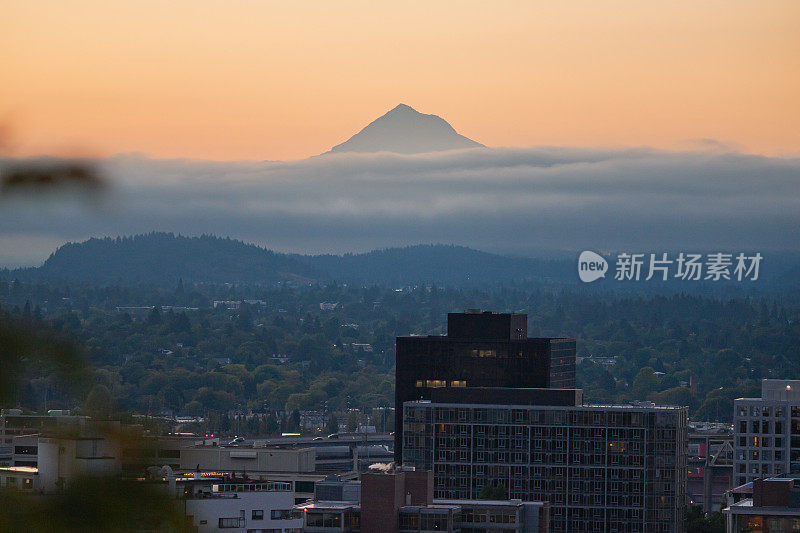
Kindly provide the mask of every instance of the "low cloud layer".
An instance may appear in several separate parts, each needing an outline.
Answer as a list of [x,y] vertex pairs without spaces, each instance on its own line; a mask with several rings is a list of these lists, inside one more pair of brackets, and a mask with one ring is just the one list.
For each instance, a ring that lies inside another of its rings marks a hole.
[[379,247],[423,243],[453,243],[496,252],[538,255],[559,250],[573,254],[583,249],[643,251],[676,250],[800,250],[800,159],[782,159],[719,151],[667,152],[644,149],[607,150],[536,148],[528,149],[480,149],[416,155],[376,154],[338,154],[292,162],[215,162],[148,159],[142,156],[118,156],[98,162],[112,186],[100,201],[86,202],[73,197],[45,199],[13,196],[0,199],[0,265],[39,264],[59,243],[97,236],[127,235],[158,230],[194,235],[204,233],[234,237],[278,250],[308,253],[362,251]]

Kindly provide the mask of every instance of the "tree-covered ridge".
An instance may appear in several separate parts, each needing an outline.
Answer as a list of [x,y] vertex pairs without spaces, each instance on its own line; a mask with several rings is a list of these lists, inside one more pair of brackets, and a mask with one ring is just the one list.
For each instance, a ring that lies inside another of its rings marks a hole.
[[572,281],[574,277],[567,261],[504,256],[476,250],[462,246],[440,245],[420,245],[376,250],[361,254],[298,256],[298,259],[327,273],[332,279],[363,283],[375,283],[393,286],[434,283],[458,286],[547,280]]
[[289,256],[235,240],[207,235],[192,237],[156,232],[143,235],[112,238],[95,238],[79,243],[69,243],[58,248],[39,269],[26,269],[24,275],[37,279],[82,281],[97,284],[148,284],[173,285],[177,279],[214,283],[238,283],[269,284],[291,280],[303,282],[322,277],[319,272]]
[[[455,245],[425,244],[376,250],[367,253],[336,255],[309,255],[285,254],[236,240],[208,235],[193,237],[154,232],[130,237],[94,238],[84,242],[65,244],[54,252],[41,267],[0,271],[0,280],[84,283],[95,286],[157,286],[163,288],[173,287],[178,279],[201,284],[242,284],[271,286],[337,282],[341,284],[378,285],[391,288],[407,286],[436,284],[451,287],[482,287],[488,290],[502,285],[528,288],[570,286],[597,293],[607,291],[635,294],[690,292],[696,294],[730,295],[761,294],[767,292],[800,291],[800,255],[789,253],[771,253],[763,260],[757,281],[739,282],[734,279],[688,281],[671,277],[645,281],[647,269],[638,281],[617,281],[610,271],[605,280],[590,284],[580,283],[577,273],[577,257],[562,252],[547,259],[495,254]],[[615,267],[613,254],[607,254],[612,272]]]
[[[234,409],[257,412],[303,409],[339,410],[393,405],[394,338],[400,334],[443,334],[447,312],[475,308],[528,313],[530,336],[574,336],[578,343],[578,379],[590,402],[616,402],[649,399],[660,403],[689,405],[693,417],[711,420],[730,420],[733,397],[756,394],[761,377],[800,378],[800,308],[794,299],[727,300],[685,295],[626,298],[592,295],[569,290],[480,290],[421,287],[398,290],[335,285],[283,288],[179,283],[169,290],[149,287],[86,287],[0,282],[0,305],[25,320],[51,324],[55,330],[78,338],[95,370],[95,384],[108,390],[120,409],[143,413],[206,414]],[[61,395],[53,377],[32,367],[13,403],[32,408],[74,407],[76,400]],[[237,309],[211,305],[217,300],[246,302]],[[117,306],[149,306],[153,309],[117,310]]]
[[563,280],[573,278],[564,261],[542,260],[498,255],[453,245],[420,245],[377,250],[361,254],[327,255],[288,255],[232,239],[207,235],[193,237],[154,232],[149,234],[114,238],[94,238],[78,243],[68,243],[58,248],[40,267],[0,272],[0,278],[30,280],[83,282],[95,285],[134,285],[141,284],[171,287],[179,277],[189,282],[274,285],[278,283],[300,284],[330,280],[399,286],[421,283],[472,285],[480,283],[519,282],[557,278]]

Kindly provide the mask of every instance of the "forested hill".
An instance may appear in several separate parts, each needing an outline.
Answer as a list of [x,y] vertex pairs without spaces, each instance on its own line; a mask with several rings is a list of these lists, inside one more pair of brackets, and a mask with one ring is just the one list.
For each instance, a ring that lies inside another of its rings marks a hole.
[[572,263],[560,260],[543,260],[520,257],[502,256],[455,245],[417,245],[408,247],[383,249],[361,254],[297,256],[299,260],[329,274],[333,279],[357,282],[399,286],[432,283],[461,286],[485,283],[539,281],[553,280],[564,281],[574,281]]
[[[165,233],[151,233],[129,237],[93,239],[80,243],[68,243],[57,249],[40,267],[14,270],[0,270],[0,280],[12,281],[49,282],[58,281],[87,283],[93,285],[110,285],[175,287],[179,279],[192,283],[239,284],[274,286],[279,283],[293,285],[348,283],[396,288],[432,284],[451,287],[528,286],[580,286],[584,290],[653,293],[745,294],[741,291],[797,291],[800,286],[800,255],[788,253],[769,253],[764,259],[757,283],[719,282],[668,280],[615,282],[612,275],[595,284],[583,284],[578,280],[575,258],[549,259],[498,255],[455,245],[420,245],[384,249],[358,254],[330,255],[302,255],[281,253],[229,238],[211,236],[189,237]],[[613,269],[614,259],[610,254],[607,258]],[[643,280],[648,272],[643,270]]]
[[80,243],[68,243],[59,248],[38,268],[20,270],[12,273],[16,277],[38,280],[59,280],[89,282],[95,284],[148,284],[174,286],[178,279],[195,282],[269,284],[291,280],[304,282],[325,277],[312,267],[289,256],[231,239],[211,236],[188,237],[166,233],[151,233],[129,237],[93,239]]
[[547,280],[553,277],[570,278],[572,271],[565,262],[507,257],[451,245],[423,245],[379,250],[363,254],[303,256],[278,253],[233,239],[210,236],[193,237],[177,236],[171,233],[152,233],[130,237],[93,239],[80,243],[69,243],[56,250],[41,267],[0,272],[0,278],[34,281],[75,281],[101,285],[115,284],[130,285],[151,284],[173,288],[179,278],[187,282],[273,285],[278,282],[310,283],[349,282],[400,286],[419,284],[472,285]]

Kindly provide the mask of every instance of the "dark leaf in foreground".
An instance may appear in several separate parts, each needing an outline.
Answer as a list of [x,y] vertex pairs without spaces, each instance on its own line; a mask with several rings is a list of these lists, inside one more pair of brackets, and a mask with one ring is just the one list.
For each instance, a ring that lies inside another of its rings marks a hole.
[[3,171],[0,180],[0,193],[23,192],[44,192],[57,189],[72,188],[91,191],[98,191],[106,185],[106,181],[94,165],[81,161],[61,161],[59,162],[39,163],[35,162],[11,165]]

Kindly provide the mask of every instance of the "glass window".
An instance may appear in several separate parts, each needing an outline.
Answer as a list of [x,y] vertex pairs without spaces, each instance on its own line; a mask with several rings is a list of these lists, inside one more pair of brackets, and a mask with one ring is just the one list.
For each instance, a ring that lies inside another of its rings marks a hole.
[[308,493],[314,493],[314,481],[295,481],[295,492]]
[[323,527],[324,517],[324,513],[317,511],[309,511],[306,515],[306,525],[310,527]]
[[292,518],[292,509],[286,510],[271,510],[271,520],[288,520]]
[[254,520],[263,520],[264,516],[264,510],[252,510],[252,514],[251,519]]
[[239,528],[239,518],[219,518],[218,525],[219,529],[228,528]]

